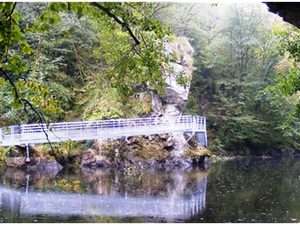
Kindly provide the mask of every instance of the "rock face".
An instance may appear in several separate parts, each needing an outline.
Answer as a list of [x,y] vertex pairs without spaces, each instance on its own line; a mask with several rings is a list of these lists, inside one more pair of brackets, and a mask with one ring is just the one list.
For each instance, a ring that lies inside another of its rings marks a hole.
[[32,157],[30,163],[26,163],[25,161],[25,157],[10,157],[6,159],[6,163],[5,161],[7,167],[12,167],[27,169],[34,171],[54,172],[57,172],[61,170],[62,168],[62,166],[54,159],[48,160],[50,159],[41,159],[38,157]]
[[[159,97],[156,93],[152,92],[152,112],[151,116],[176,116],[181,115],[184,108],[185,108],[189,93],[190,85],[190,80],[192,79],[193,67],[193,56],[194,50],[186,38],[182,37],[177,39],[172,43],[165,43],[166,55],[172,60],[174,61],[170,63],[171,71],[166,72],[165,76],[167,88],[163,96]],[[186,140],[182,134],[175,134],[169,137],[172,139],[174,150],[172,155],[179,157],[183,156],[186,149],[187,148],[181,147],[185,144]],[[189,81],[184,85],[180,85],[176,80],[181,76]]]
[[30,150],[30,162],[26,162],[25,151],[25,146],[18,146],[20,147],[11,150],[10,157],[6,157],[5,165],[9,168],[21,168],[26,170],[33,171],[56,173],[60,171],[63,167],[56,161],[54,157],[46,157],[42,156],[41,151],[34,146],[31,146],[29,152]]
[[[208,160],[205,157],[209,155],[209,151],[191,140],[187,145],[186,140],[190,137],[186,134],[174,134],[169,133],[146,136],[139,136],[129,137],[125,144],[121,145],[122,140],[113,139],[107,140],[98,140],[94,142],[94,146],[95,150],[89,149],[84,152],[81,162],[81,165],[92,168],[99,167],[105,167],[112,166],[122,168],[140,168],[153,167],[157,168],[176,167],[186,168],[194,165],[198,166]],[[151,100],[152,106],[150,116],[156,117],[165,116],[176,116],[181,115],[188,99],[190,85],[190,81],[192,77],[193,67],[192,68],[194,50],[186,38],[177,38],[174,42],[165,44],[166,54],[173,61],[170,65],[171,70],[168,70],[164,75],[167,88],[163,96],[159,96],[155,91],[151,91]],[[181,85],[177,82],[178,78],[189,80],[185,85]]]
[[81,163],[82,166],[93,168],[104,167],[108,167],[111,165],[108,162],[107,158],[101,154],[97,154],[96,150],[91,149],[87,149],[89,150],[84,151]]
[[269,11],[274,13],[277,14],[283,18],[283,20],[292,24],[299,28],[300,28],[300,16],[299,12],[300,8],[300,3],[298,2],[266,2],[265,4],[269,7]]
[[[192,77],[193,67],[192,68],[194,50],[186,38],[179,38],[173,43],[165,43],[166,55],[175,61],[170,63],[171,71],[166,72],[165,77],[167,87],[164,96],[160,97],[154,92],[152,92],[152,116],[176,116],[181,114],[185,106],[188,99],[189,92],[190,86],[190,81]],[[184,85],[178,84],[177,79],[181,76],[188,79],[188,83]]]

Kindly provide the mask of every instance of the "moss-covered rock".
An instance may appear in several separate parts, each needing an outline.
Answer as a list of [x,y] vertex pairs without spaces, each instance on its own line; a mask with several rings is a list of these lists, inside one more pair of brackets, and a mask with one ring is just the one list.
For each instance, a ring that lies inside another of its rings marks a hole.
[[[132,167],[136,168],[157,167],[155,168],[174,167],[189,167],[195,164],[200,164],[205,158],[211,155],[210,151],[202,146],[196,141],[192,139],[185,145],[181,146],[184,150],[185,154],[181,156],[177,156],[178,149],[175,142],[173,142],[173,134],[158,134],[160,135],[140,136],[132,137],[125,141],[122,139],[98,140],[94,145],[95,149],[86,150],[81,164],[82,166],[93,167],[105,167],[109,166],[121,168],[128,168]],[[186,139],[190,138],[190,136],[186,135]]]

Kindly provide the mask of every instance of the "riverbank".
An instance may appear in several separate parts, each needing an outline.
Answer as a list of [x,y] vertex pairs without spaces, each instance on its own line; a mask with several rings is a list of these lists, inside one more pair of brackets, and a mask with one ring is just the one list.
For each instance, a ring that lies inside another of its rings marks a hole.
[[[152,168],[160,169],[175,168],[181,168],[183,169],[195,167],[206,168],[209,166],[211,153],[209,150],[202,146],[195,140],[191,139],[187,135],[184,139],[189,141],[182,146],[181,149],[175,148],[176,143],[174,142],[175,138],[169,134],[162,134],[149,136],[128,138],[125,142],[121,139],[99,140],[95,141],[86,147],[88,143],[82,144],[75,143],[70,141],[68,142],[56,144],[51,147],[47,145],[32,145],[29,150],[30,162],[26,162],[26,150],[25,146],[17,146],[9,148],[6,153],[5,165],[9,167],[27,169],[38,171],[48,171],[71,167],[78,168],[89,168],[93,169],[102,168],[114,168],[122,170],[142,170]],[[177,152],[181,152],[180,156]]]
[[300,152],[299,150],[283,149],[280,149],[276,150],[268,150],[261,152],[252,152],[252,154],[248,155],[227,154],[212,154],[210,158],[211,162],[213,163],[223,161],[233,160],[237,159],[250,158],[269,159],[273,158],[290,157],[300,157]]
[[283,150],[271,150],[263,152],[258,152],[260,154],[243,156],[237,155],[217,155],[213,154],[207,149],[200,145],[194,140],[190,140],[185,147],[185,154],[181,156],[176,156],[176,149],[172,149],[167,135],[159,135],[148,137],[137,137],[131,138],[123,145],[121,145],[123,140],[99,140],[84,150],[72,145],[75,144],[70,142],[53,146],[55,151],[46,146],[36,145],[30,147],[30,162],[26,163],[26,156],[25,146],[20,146],[8,149],[5,166],[15,168],[27,169],[35,171],[45,171],[60,170],[63,168],[88,168],[92,169],[105,168],[114,168],[123,171],[138,171],[150,169],[170,169],[179,168],[184,169],[197,167],[204,169],[208,169],[211,163],[216,163],[222,161],[233,160],[239,158],[258,158],[267,159],[275,157],[299,157],[299,151],[282,149]]

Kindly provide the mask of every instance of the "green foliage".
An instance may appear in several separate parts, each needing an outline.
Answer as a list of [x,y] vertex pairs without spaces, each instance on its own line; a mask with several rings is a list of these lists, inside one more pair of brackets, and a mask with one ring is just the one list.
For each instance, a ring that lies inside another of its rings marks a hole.
[[[121,3],[116,2],[98,3],[61,2],[41,3],[8,3],[0,3],[1,21],[2,28],[0,32],[1,94],[1,122],[7,124],[55,120],[64,120],[66,116],[80,118],[85,111],[85,118],[107,118],[124,116],[126,99],[138,89],[142,88],[146,91],[153,88],[163,94],[164,87],[162,64],[168,65],[168,60],[163,52],[163,44],[167,41],[167,37],[170,33],[170,29],[152,18],[154,8],[152,3]],[[98,107],[96,98],[86,109],[80,105],[83,95],[92,96],[92,92],[100,90],[98,103],[104,103],[103,107]],[[115,110],[105,103],[106,96],[114,105]],[[98,80],[92,89],[88,88],[90,83]],[[20,116],[24,108],[26,116]],[[143,109],[137,109],[139,115]],[[112,98],[117,96],[116,101]]]
[[99,90],[94,91],[89,95],[87,95],[87,98],[83,100],[79,103],[85,105],[85,110],[83,114],[83,118],[90,120],[95,120],[115,118],[121,118],[140,117],[146,115],[150,113],[152,107],[151,98],[151,94],[140,93],[139,95],[135,95],[128,97],[128,101],[124,102],[120,94],[116,88],[108,88],[107,90],[103,90],[99,91]]
[[125,115],[127,118],[136,117],[142,117],[149,114],[151,112],[152,106],[152,97],[150,93],[145,93],[142,92],[129,98],[129,102],[124,106]]
[[[286,67],[279,67],[280,73],[279,71],[280,77],[276,81],[276,85],[270,88],[274,93],[279,95],[288,96],[297,95],[300,88],[300,67],[299,63],[300,55],[299,47],[300,41],[300,30],[291,26],[284,30],[275,30],[273,35],[279,39],[278,52],[283,56],[285,56],[286,63],[285,61]],[[299,100],[298,103],[294,105],[294,110],[291,116],[299,117],[300,113]]]
[[124,113],[122,109],[123,105],[122,105],[120,97],[116,89],[110,89],[106,92],[97,93],[100,95],[94,96],[93,101],[89,102],[89,105],[87,106],[83,116],[84,119],[93,120],[116,118],[124,117]]
[[[156,89],[162,93],[164,89],[161,64],[169,62],[167,58],[163,53],[163,43],[168,40],[165,37],[170,34],[169,28],[165,27],[159,22],[152,19],[151,16],[153,10],[151,3],[116,3],[110,2],[106,3],[91,4],[86,13],[89,18],[93,18],[92,29],[97,36],[92,40],[99,48],[93,48],[95,58],[98,60],[98,68],[97,76],[110,82],[111,87],[117,88],[120,93],[122,98],[126,99],[128,95],[134,93],[135,86],[145,86],[146,82],[150,89]],[[98,9],[104,9],[102,12]],[[112,21],[111,17],[115,18]]]
[[1,146],[0,147],[0,166],[3,166],[5,163],[6,158],[6,154],[8,150],[5,148]]
[[73,144],[72,140],[69,140],[65,142],[57,143],[56,149],[55,147],[54,152],[54,154],[56,159],[61,165],[65,165],[66,163],[70,163],[71,159],[75,156],[73,149]]
[[[267,8],[262,4],[218,4],[215,8],[208,4],[195,4],[191,3],[185,4],[178,4],[174,3],[162,10],[157,17],[166,23],[170,20],[177,35],[185,34],[190,38],[195,50],[194,66],[196,67],[193,77],[190,95],[185,112],[207,116],[208,128],[209,146],[212,151],[223,153],[228,152],[248,155],[251,150],[259,151],[270,148],[274,149],[286,147],[295,148],[299,139],[295,123],[288,130],[288,125],[284,126],[284,122],[292,108],[293,103],[286,98],[279,97],[279,93],[275,94],[265,90],[270,85],[274,84],[274,80],[278,77],[275,65],[281,60],[280,55],[272,54],[278,52],[276,46],[278,42],[278,37],[272,35],[272,27],[282,24],[276,16],[268,13]],[[287,79],[284,84],[286,92],[292,92],[296,89],[286,87],[291,83],[291,79]],[[297,79],[292,81],[297,84]],[[296,71],[293,76],[297,77]]]
[[[101,70],[101,75],[103,75],[105,79],[109,80],[112,87],[117,88],[124,98],[130,94],[134,93],[134,87],[141,86],[145,87],[147,82],[148,89],[156,90],[162,94],[164,90],[164,80],[162,76],[162,64],[167,65],[169,64],[169,60],[163,52],[163,43],[167,41],[164,37],[169,34],[168,30],[164,31],[163,26],[156,22],[155,21],[155,26],[147,23],[141,26],[136,27],[139,31],[138,36],[141,37],[141,43],[138,45],[133,45],[128,33],[125,33],[120,30],[111,30],[103,20],[97,22],[97,27],[101,26],[101,32],[97,33],[97,38],[100,42],[101,47],[95,51],[95,56],[105,60],[105,64]],[[161,33],[156,32],[152,29],[157,29],[161,31]],[[147,25],[147,28],[142,27]]]
[[[15,3],[1,3],[1,20],[4,26],[1,30],[0,60],[1,64],[0,69],[0,73],[2,77],[1,82],[3,84],[2,89],[4,95],[2,111],[4,116],[3,121],[11,119],[15,120],[12,115],[16,115],[20,114],[21,110],[25,109],[26,115],[18,117],[22,120],[17,122],[40,121],[44,121],[40,113],[45,113],[45,116],[61,112],[57,101],[53,99],[47,87],[36,80],[30,78],[31,63],[34,56],[34,52],[31,40],[30,30],[27,23],[24,22],[28,19],[30,20],[31,13],[26,14],[22,14],[22,10],[17,9],[19,4]],[[6,92],[11,92],[10,97]],[[2,82],[4,78],[7,82]]]
[[198,114],[199,109],[195,98],[194,96],[190,96],[187,102],[186,109],[185,107],[184,113],[192,114],[193,115],[198,115],[199,113]]

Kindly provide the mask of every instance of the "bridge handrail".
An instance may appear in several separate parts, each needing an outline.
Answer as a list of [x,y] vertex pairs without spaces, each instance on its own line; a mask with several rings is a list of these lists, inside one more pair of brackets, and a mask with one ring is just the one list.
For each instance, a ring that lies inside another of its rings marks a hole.
[[[149,131],[155,132],[156,131],[161,132],[169,130],[169,133],[182,131],[183,132],[206,132],[206,121],[205,117],[186,115],[180,116],[158,117],[129,118],[86,121],[82,121],[62,122],[46,124],[44,123],[29,124],[15,125],[7,127],[1,127],[0,135],[1,134],[0,141],[10,138],[12,142],[15,139],[21,141],[21,139],[38,138],[39,133],[41,135],[45,133],[57,135],[57,139],[62,136],[67,137],[70,132],[74,136],[87,135],[91,136],[92,135],[97,136],[93,133],[105,132],[103,131],[115,132],[119,135],[120,132],[129,133],[135,132],[135,135],[143,135]],[[86,140],[83,136],[81,140]]]
[[[13,125],[6,128],[2,126],[2,130],[4,134],[14,134],[28,132],[36,132],[34,131],[40,132],[44,129],[46,131],[53,131],[62,129],[65,130],[78,129],[76,128],[83,129],[106,128],[112,128],[122,126],[133,127],[146,126],[157,125],[178,124],[182,124],[197,125],[193,128],[198,129],[205,124],[205,117],[195,116],[177,116],[175,117],[157,117],[137,118],[115,119],[104,120],[82,121],[65,122],[51,123],[48,125],[40,123],[33,124]],[[105,125],[105,127],[97,127],[100,125]]]

